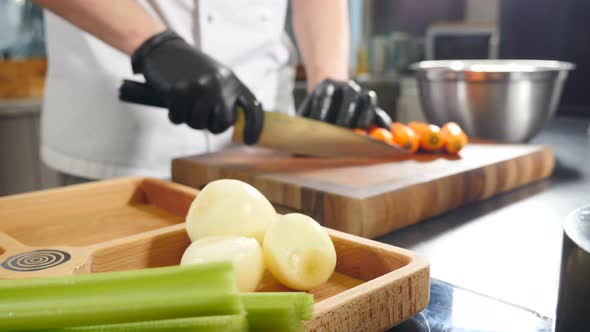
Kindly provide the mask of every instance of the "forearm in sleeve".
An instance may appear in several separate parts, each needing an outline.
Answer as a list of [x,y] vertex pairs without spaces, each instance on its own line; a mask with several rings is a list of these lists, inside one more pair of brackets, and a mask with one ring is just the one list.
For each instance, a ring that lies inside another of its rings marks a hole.
[[159,21],[153,17],[135,0],[33,0],[37,4],[52,12],[115,48],[130,55],[148,38],[164,30],[165,26]]

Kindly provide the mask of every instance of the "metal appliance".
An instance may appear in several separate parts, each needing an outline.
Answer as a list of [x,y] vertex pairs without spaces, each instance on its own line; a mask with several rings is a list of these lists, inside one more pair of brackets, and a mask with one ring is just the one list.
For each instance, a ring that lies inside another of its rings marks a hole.
[[562,255],[558,299],[555,324],[555,332],[586,331],[590,328],[590,205],[570,213],[564,224],[563,232]]

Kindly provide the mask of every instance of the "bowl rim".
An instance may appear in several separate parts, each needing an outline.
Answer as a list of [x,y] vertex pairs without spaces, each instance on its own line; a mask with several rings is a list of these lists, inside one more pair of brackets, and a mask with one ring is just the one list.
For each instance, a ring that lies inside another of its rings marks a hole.
[[569,62],[550,60],[509,59],[472,59],[468,60],[429,60],[423,61],[410,65],[411,70],[424,71],[436,71],[478,73],[525,73],[575,70],[575,64]]

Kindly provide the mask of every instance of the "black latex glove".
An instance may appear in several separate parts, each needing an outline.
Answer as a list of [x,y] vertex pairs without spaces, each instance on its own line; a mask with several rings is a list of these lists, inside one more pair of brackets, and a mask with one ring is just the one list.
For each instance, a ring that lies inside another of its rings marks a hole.
[[250,91],[234,74],[230,69],[185,42],[182,38],[172,31],[165,31],[154,36],[145,41],[132,55],[132,65],[134,73],[140,73],[144,75],[147,84],[162,104],[168,108],[170,121],[176,124],[185,123],[195,129],[207,129],[213,133],[222,133],[236,122],[236,106],[240,106],[244,109],[246,116],[246,126],[244,130],[244,140],[248,145],[256,142],[262,129],[263,113],[261,105]]
[[374,91],[366,90],[362,90],[355,82],[351,81],[344,82],[327,79],[321,82],[304,100],[296,113],[301,116],[330,123],[349,128],[357,128],[366,129],[373,124],[383,128],[390,129],[392,122],[391,118],[382,110],[377,105],[377,97]]

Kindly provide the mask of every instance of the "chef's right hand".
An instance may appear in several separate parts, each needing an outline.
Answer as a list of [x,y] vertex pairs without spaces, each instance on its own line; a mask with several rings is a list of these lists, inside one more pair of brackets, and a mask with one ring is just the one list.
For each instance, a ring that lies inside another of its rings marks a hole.
[[146,40],[132,55],[132,67],[134,72],[143,74],[147,84],[168,109],[170,121],[176,124],[185,123],[195,129],[207,129],[213,133],[221,133],[234,124],[236,120],[237,107],[244,109],[246,118],[246,125],[244,129],[244,140],[246,144],[252,144],[257,141],[262,129],[263,113],[262,107],[252,93],[235,75],[230,69],[190,45],[178,35],[172,31],[164,31]]

